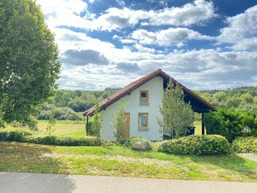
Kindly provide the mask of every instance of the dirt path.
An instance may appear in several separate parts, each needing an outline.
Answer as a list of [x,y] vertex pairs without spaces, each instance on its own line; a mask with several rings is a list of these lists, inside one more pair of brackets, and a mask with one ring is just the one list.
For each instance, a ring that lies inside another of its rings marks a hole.
[[241,154],[236,154],[239,156],[244,158],[249,159],[253,161],[256,161],[257,163],[257,154],[249,153],[239,153]]

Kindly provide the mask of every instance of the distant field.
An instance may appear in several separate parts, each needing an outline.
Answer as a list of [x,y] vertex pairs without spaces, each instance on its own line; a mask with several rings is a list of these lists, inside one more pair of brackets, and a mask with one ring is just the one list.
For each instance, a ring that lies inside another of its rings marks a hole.
[[[195,135],[202,135],[202,125],[201,121],[196,121],[194,122],[195,130]],[[206,130],[205,128],[205,132],[206,134]]]
[[[81,137],[85,136],[85,122],[83,121],[56,121],[56,124],[51,128],[53,128],[53,132],[50,134],[53,135],[63,137],[68,137],[66,136],[73,137]],[[48,122],[49,121],[39,121],[38,124],[38,130],[36,131],[32,131],[30,130],[26,127],[16,126],[16,127],[9,125],[4,129],[8,130],[18,130],[22,129],[25,130],[29,130],[35,137],[47,135],[46,129]]]
[[[85,121],[56,121],[56,124],[51,128],[53,128],[53,132],[51,132],[51,136],[52,135],[63,137],[81,137],[85,136]],[[7,130],[11,131],[14,130],[18,130],[22,129],[25,130],[29,130],[35,137],[47,135],[46,129],[48,122],[49,121],[38,121],[38,130],[36,131],[32,131],[27,128],[28,127],[17,126],[13,126],[9,125],[4,129]],[[195,135],[201,135],[201,122],[199,121],[195,121],[194,125],[195,127]]]

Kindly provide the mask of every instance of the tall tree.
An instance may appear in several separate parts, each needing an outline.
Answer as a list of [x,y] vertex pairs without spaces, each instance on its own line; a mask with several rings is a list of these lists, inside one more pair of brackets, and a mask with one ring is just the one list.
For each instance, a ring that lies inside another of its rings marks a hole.
[[0,111],[1,119],[7,122],[10,122],[15,120],[24,123],[28,122],[30,118],[36,111],[38,106],[48,99],[49,96],[53,95],[53,91],[57,88],[56,80],[57,80],[61,65],[58,59],[58,50],[54,40],[54,36],[48,28],[44,20],[44,17],[39,5],[38,6],[34,0],[1,0],[0,3]]
[[127,102],[124,98],[117,103],[117,105],[116,110],[114,114],[112,114],[113,132],[114,135],[118,143],[124,143],[126,140],[127,139],[125,134],[126,130],[125,132],[124,122],[125,124],[124,115],[127,103]]
[[176,136],[180,136],[186,133],[188,129],[188,127],[193,126],[194,118],[194,114],[192,109],[190,103],[185,103],[183,97],[184,99],[184,93],[182,88],[177,84],[175,84],[170,80],[166,89],[165,89],[163,94],[162,105],[160,108],[160,113],[162,114],[162,118],[157,119],[158,123],[162,129],[164,135],[168,135],[169,136],[174,137],[174,133]]

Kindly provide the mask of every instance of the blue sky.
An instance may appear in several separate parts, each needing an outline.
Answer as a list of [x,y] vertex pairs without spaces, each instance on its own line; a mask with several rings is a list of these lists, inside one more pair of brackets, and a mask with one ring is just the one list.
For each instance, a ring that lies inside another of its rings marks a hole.
[[61,89],[101,90],[107,87],[123,87],[132,81],[160,68],[168,74],[189,88],[194,89],[223,89],[247,86],[257,86],[257,0],[246,0],[242,1],[226,0],[116,0],[36,0],[41,6],[48,26],[55,34],[60,53],[60,59],[62,63],[62,70],[58,82]]

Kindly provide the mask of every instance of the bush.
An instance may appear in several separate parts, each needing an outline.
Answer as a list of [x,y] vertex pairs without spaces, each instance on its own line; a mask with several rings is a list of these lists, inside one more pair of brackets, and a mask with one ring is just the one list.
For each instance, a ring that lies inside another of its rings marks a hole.
[[188,136],[170,140],[162,142],[158,149],[159,152],[162,152],[170,154],[185,155],[226,155],[231,153],[231,150],[229,142],[224,137],[217,135],[203,135],[201,136]]
[[28,138],[27,137],[26,142],[39,144],[50,145],[67,146],[101,146],[102,142],[101,140],[95,137],[74,138],[68,137],[64,137],[60,138],[55,136],[44,136],[46,137]]
[[53,136],[35,137],[37,138],[30,137],[31,133],[26,131],[13,131],[9,132],[0,132],[0,141],[23,142],[48,145],[68,146],[100,146],[103,144],[102,143],[101,139],[94,137],[84,137],[80,138],[62,137]]
[[241,137],[236,139],[235,139],[232,144],[232,148],[235,152],[240,153],[256,153],[257,155],[257,137]]
[[[58,107],[54,109],[54,119],[59,120],[83,120],[84,118],[83,116],[78,113],[74,112],[71,108],[67,107]],[[49,120],[51,112],[51,109],[47,110],[43,110],[37,118],[39,119],[37,120]]]
[[50,145],[57,145],[59,144],[59,140],[58,137],[54,136],[45,136],[45,137],[29,138],[27,138],[26,142],[39,144]]
[[4,132],[0,132],[0,141],[12,141],[21,142],[25,141],[25,137],[31,135],[31,133],[26,131],[2,131]]

